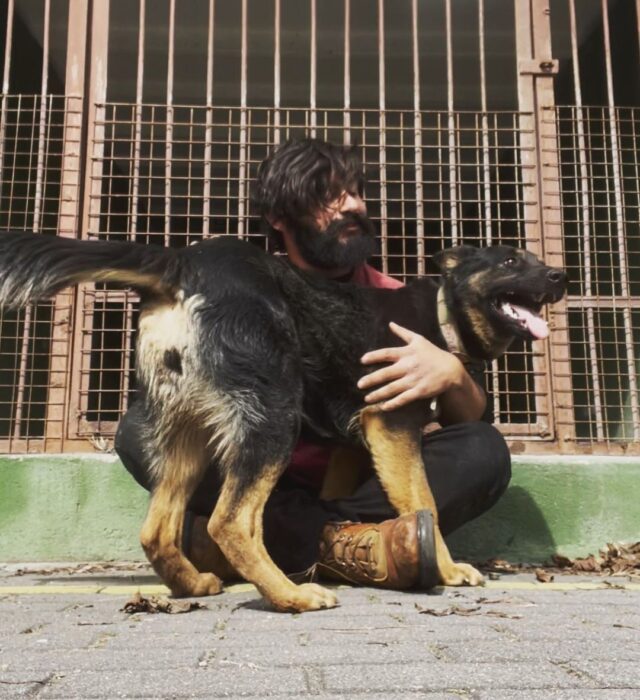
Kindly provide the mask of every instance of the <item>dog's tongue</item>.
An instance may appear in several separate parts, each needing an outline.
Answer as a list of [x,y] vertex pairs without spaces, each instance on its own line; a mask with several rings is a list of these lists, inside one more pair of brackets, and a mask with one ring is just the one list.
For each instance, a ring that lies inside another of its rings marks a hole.
[[547,323],[542,317],[523,307],[512,304],[510,305],[516,317],[522,321],[533,337],[537,339],[545,339],[549,334],[549,328]]

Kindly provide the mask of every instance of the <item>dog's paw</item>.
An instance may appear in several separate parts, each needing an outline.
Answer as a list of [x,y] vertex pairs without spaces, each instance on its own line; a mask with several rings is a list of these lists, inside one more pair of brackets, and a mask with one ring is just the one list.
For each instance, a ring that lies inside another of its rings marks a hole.
[[468,564],[460,563],[454,563],[444,571],[440,571],[440,577],[443,584],[449,586],[475,586],[484,585],[484,576],[472,566]]
[[271,601],[277,610],[285,612],[302,612],[335,607],[339,603],[336,595],[331,591],[317,584],[309,583],[296,586],[283,600]]
[[198,575],[193,596],[207,596],[220,594],[223,588],[223,583],[221,579],[212,573],[200,573]]
[[187,585],[171,587],[172,593],[175,597],[201,597],[205,596],[216,595],[222,592],[223,586],[222,580],[212,573],[200,573],[190,580]]

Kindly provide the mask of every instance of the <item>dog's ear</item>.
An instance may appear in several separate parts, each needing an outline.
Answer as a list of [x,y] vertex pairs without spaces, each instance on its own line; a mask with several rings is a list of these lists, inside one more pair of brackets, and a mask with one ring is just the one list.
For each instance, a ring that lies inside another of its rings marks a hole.
[[433,260],[442,274],[445,275],[450,273],[464,260],[478,253],[478,249],[471,246],[462,245],[442,250],[437,253],[433,256]]

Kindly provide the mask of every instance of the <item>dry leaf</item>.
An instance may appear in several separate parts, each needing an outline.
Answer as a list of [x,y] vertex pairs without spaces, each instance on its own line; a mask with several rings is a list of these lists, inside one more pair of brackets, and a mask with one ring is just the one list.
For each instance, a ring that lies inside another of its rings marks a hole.
[[438,610],[429,608],[423,608],[416,603],[416,608],[420,614],[425,614],[438,617],[442,617],[452,615],[470,616],[476,614],[481,610],[480,606],[468,608],[454,605],[448,608]]
[[537,581],[544,583],[549,583],[554,580],[554,576],[541,568],[537,568],[535,571],[535,576]]
[[481,606],[469,607],[463,607],[454,605],[448,608],[438,610],[429,608],[423,608],[417,604],[415,606],[420,614],[427,614],[432,616],[441,617],[453,615],[466,616],[472,616],[483,615],[511,619],[521,619],[522,615],[506,613],[495,610],[482,610]]
[[207,606],[196,601],[182,601],[172,600],[163,596],[158,597],[154,596],[144,597],[138,592],[127,602],[121,610],[129,614],[144,612],[153,614],[158,613],[177,614],[189,612],[193,610],[206,608]]

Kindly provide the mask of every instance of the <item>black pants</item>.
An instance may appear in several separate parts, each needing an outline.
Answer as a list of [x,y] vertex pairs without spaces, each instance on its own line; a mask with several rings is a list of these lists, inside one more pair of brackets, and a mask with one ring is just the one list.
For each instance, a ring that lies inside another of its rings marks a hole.
[[[503,436],[492,426],[482,421],[452,425],[430,433],[423,439],[423,457],[428,478],[438,509],[441,532],[447,535],[492,507],[506,489],[511,475],[510,455]],[[314,492],[302,488],[285,474],[266,503],[264,515],[264,536],[266,548],[277,565],[288,574],[307,570],[317,559],[320,534],[326,522],[348,520],[364,522],[378,522],[397,516],[377,479],[373,476],[349,498],[333,501],[321,501]],[[152,487],[147,460],[141,448],[142,412],[135,403],[120,422],[115,441],[115,449],[123,463],[138,483],[150,491]],[[207,472],[190,502],[189,508],[194,514],[210,516],[217,499],[219,488],[217,471],[213,465]]]

